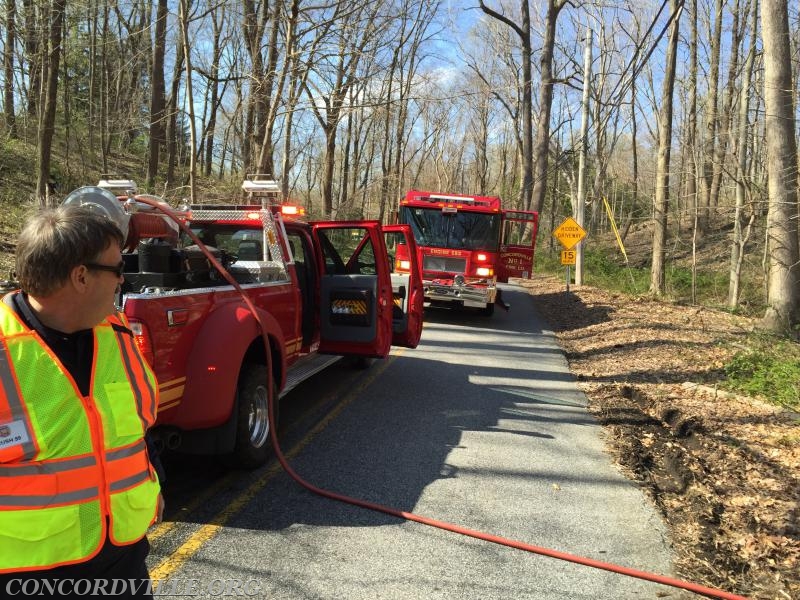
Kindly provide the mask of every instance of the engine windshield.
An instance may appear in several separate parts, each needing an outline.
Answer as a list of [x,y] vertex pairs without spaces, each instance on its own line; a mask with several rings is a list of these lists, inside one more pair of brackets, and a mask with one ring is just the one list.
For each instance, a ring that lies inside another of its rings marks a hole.
[[454,212],[443,212],[441,208],[428,208],[401,206],[400,222],[409,224],[418,244],[425,246],[467,250],[483,250],[491,252],[498,252],[501,218],[499,213],[489,214],[462,211]]

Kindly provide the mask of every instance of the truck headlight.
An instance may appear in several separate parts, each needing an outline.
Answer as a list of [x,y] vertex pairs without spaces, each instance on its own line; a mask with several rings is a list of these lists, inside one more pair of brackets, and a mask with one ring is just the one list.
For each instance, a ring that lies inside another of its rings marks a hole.
[[493,272],[493,269],[486,267],[480,267],[476,269],[476,275],[479,276],[484,277],[488,277],[492,276]]

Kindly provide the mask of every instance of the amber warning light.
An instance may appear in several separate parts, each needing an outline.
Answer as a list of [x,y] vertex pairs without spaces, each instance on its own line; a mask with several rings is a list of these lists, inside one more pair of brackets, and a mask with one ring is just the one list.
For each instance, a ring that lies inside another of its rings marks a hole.
[[286,216],[305,216],[305,208],[299,205],[283,204],[281,207],[281,213]]

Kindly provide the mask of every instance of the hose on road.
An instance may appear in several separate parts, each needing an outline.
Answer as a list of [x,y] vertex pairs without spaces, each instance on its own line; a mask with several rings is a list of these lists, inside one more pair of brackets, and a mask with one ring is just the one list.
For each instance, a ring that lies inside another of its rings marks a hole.
[[[307,481],[292,468],[282,451],[274,427],[270,427],[270,440],[277,460],[288,475],[302,487],[322,497],[389,515],[401,519],[415,522],[481,540],[572,563],[615,573],[693,592],[704,596],[726,600],[747,600],[747,598],[729,592],[674,578],[580,556],[487,533],[383,505],[352,497],[321,488]],[[267,360],[267,372],[272,376],[272,359],[267,329],[261,321],[259,314],[246,292],[181,219],[171,210],[145,197],[137,197],[136,199],[159,209],[177,223],[181,228],[201,249],[210,262],[238,292],[257,323],[264,343]],[[268,393],[268,414],[270,423],[275,423],[275,396],[271,382],[265,382]]]

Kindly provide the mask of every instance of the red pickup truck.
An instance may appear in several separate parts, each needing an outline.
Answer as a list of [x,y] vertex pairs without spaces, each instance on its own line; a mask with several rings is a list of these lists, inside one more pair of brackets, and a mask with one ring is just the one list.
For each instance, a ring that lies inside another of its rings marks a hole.
[[[200,454],[232,454],[237,464],[251,468],[263,463],[269,455],[268,389],[282,394],[343,356],[386,357],[392,345],[414,348],[420,340],[424,296],[419,265],[404,273],[393,273],[394,260],[386,247],[416,246],[408,225],[381,226],[377,221],[310,222],[284,217],[276,198],[278,186],[271,180],[250,179],[241,186],[248,194],[247,204],[187,206],[179,212],[181,227],[158,208],[166,205],[156,197],[138,194],[132,181],[107,179],[96,186],[78,188],[64,202],[89,206],[114,218],[127,236],[123,256],[126,267],[119,302],[140,347],[159,379],[160,401],[154,435],[165,447]],[[258,312],[270,343],[267,350],[257,321],[240,294],[246,294]],[[231,275],[238,285],[229,284],[208,254]]]

